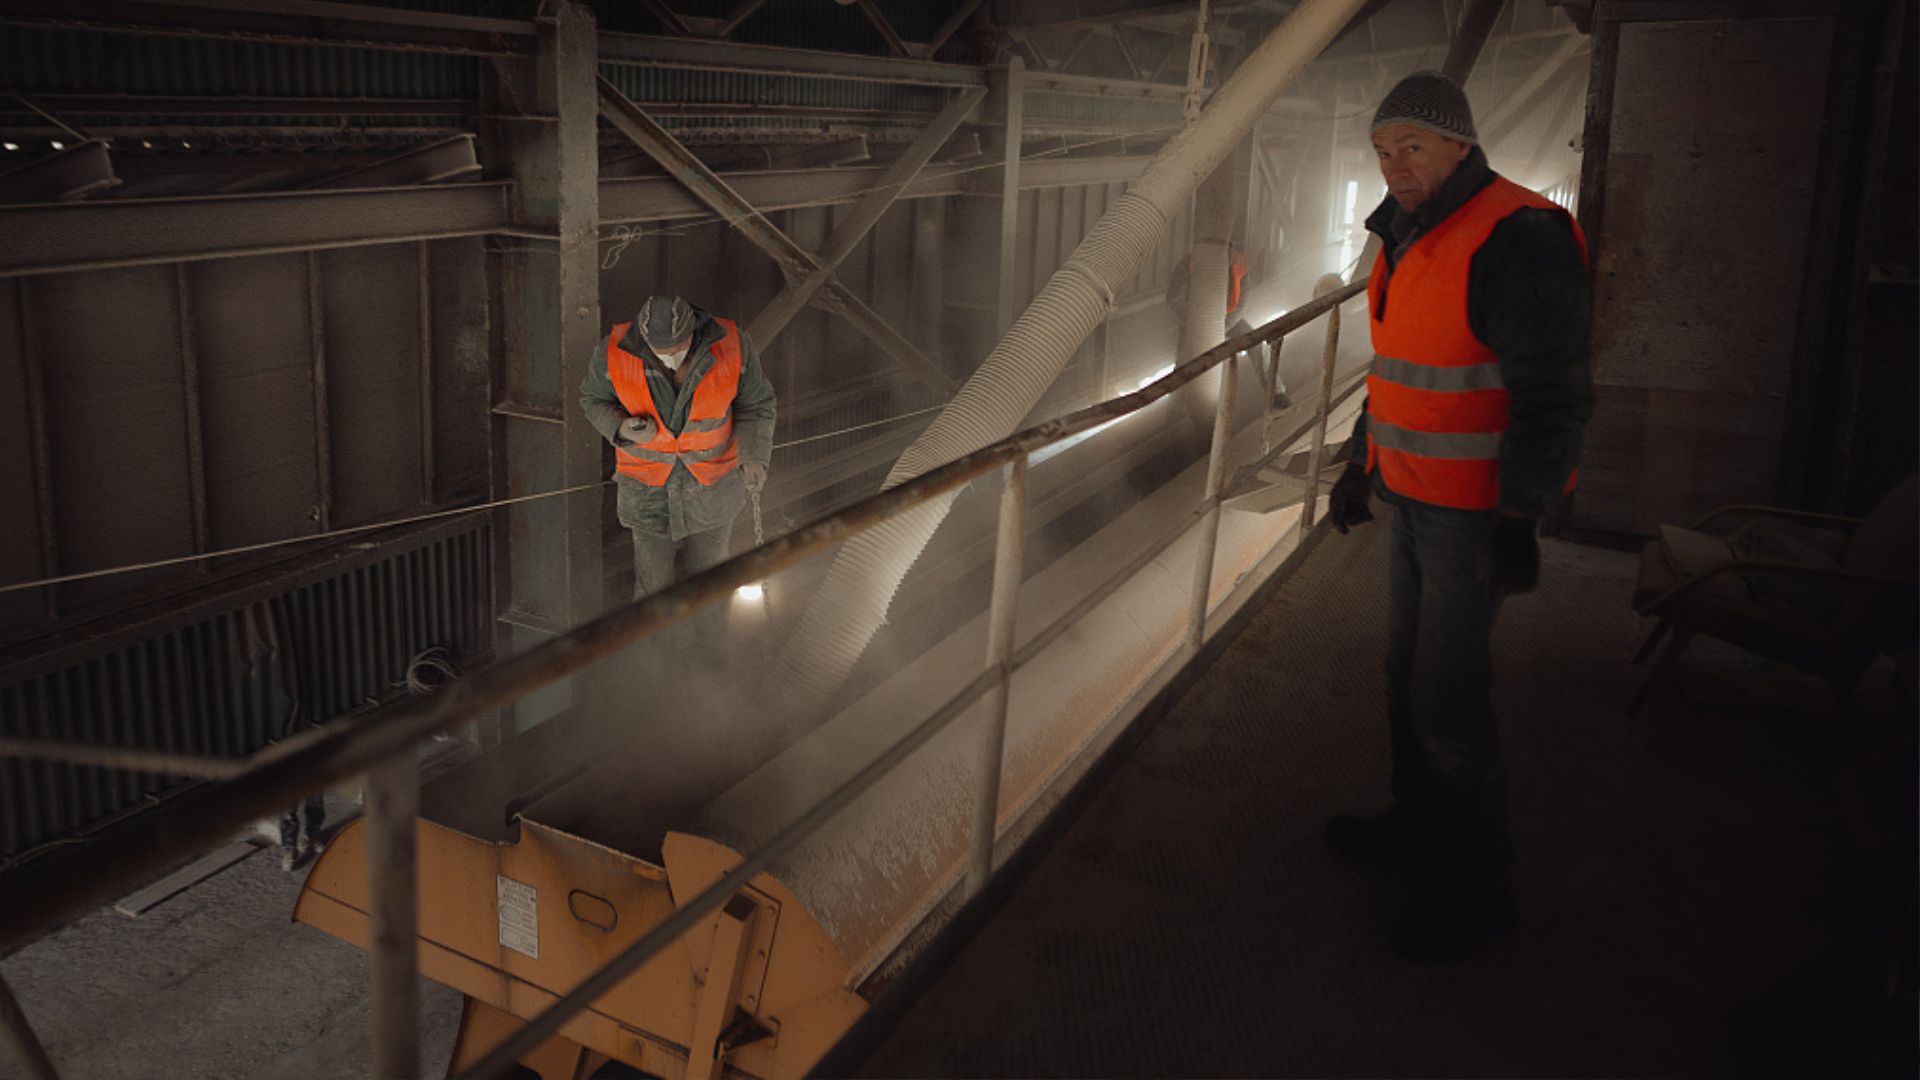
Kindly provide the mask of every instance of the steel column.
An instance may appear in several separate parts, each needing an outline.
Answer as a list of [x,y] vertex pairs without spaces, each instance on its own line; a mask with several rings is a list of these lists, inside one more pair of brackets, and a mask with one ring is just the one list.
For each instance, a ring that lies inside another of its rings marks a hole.
[[1018,196],[1021,166],[1020,156],[1023,133],[1025,82],[1025,64],[1019,57],[1012,57],[998,83],[999,92],[1004,96],[1005,122],[1002,135],[1001,206],[996,334],[1003,336],[1011,326],[1025,299],[1015,295],[1018,222]]
[[988,695],[988,710],[981,739],[979,784],[973,810],[966,897],[978,895],[991,876],[998,801],[1013,670],[1011,666],[1026,527],[1028,455],[1023,453],[1007,465],[1001,497],[989,613],[986,671],[998,675]]
[[[61,573],[53,484],[43,357],[39,345],[38,327],[28,279],[22,277],[16,283],[16,309],[19,314],[21,345],[33,461],[33,476],[39,540],[39,560],[43,578],[55,578]],[[43,590],[44,609],[48,618],[58,618],[58,589],[49,585]]]
[[324,312],[318,253],[309,251],[305,258],[308,318],[315,441],[316,481],[317,504],[313,515],[319,532],[331,531],[332,493],[329,411]]
[[875,188],[862,196],[846,219],[835,228],[815,269],[798,280],[790,282],[754,319],[747,329],[756,347],[765,349],[815,293],[831,281],[836,270],[938,150],[985,95],[984,89],[964,89],[954,96],[929,127],[923,130],[900,158],[887,167]]
[[[821,268],[817,260],[790,239],[695,156],[602,77],[598,79],[600,113],[633,142],[662,165],[694,195],[738,229],[742,235],[773,257],[790,277],[803,277]],[[850,290],[836,281],[824,285],[825,306],[846,318],[859,331],[914,374],[946,393],[954,386],[941,368],[895,331]]]
[[[203,553],[209,550],[206,483],[199,369],[192,324],[191,298],[186,265],[175,264],[176,308],[178,323],[178,342],[181,359],[182,384],[192,536],[195,553]],[[207,568],[207,563],[201,562],[195,565],[203,573]]]
[[417,334],[420,402],[421,502],[423,506],[432,506],[435,500],[435,471],[433,349],[430,247],[428,241],[419,241],[416,246],[417,312]]
[[1460,85],[1464,86],[1502,11],[1505,0],[1465,0],[1465,4],[1441,69],[1442,73]]
[[1220,498],[1227,466],[1227,450],[1236,400],[1237,374],[1237,356],[1230,356],[1220,367],[1220,383],[1202,512],[1200,548],[1196,558],[1193,592],[1189,614],[1188,641],[1196,651],[1204,644],[1212,576],[1219,530]]
[[419,804],[419,776],[414,753],[410,750],[389,757],[367,774],[366,786],[369,952],[371,968],[371,1034],[375,1077],[397,1080],[419,1076],[417,959],[418,953],[418,891],[416,879],[416,823]]
[[1323,352],[1323,367],[1321,384],[1316,409],[1316,419],[1311,444],[1302,523],[1304,528],[1311,528],[1317,519],[1317,502],[1326,441],[1328,414],[1330,410],[1339,340],[1341,311],[1337,306],[1329,310],[1327,330]]

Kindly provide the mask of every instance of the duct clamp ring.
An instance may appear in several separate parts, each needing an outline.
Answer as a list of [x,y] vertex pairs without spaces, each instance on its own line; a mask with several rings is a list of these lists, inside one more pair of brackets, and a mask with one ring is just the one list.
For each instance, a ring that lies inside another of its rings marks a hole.
[[1093,286],[1105,304],[1104,311],[1110,314],[1116,307],[1115,297],[1112,290],[1093,270],[1080,260],[1073,258],[1069,258],[1061,264],[1060,270],[1064,272],[1070,270],[1075,272]]

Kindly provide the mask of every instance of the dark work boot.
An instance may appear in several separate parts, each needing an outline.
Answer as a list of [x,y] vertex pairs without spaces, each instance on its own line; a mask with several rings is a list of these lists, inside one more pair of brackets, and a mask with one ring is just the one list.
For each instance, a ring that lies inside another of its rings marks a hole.
[[1393,929],[1392,946],[1401,957],[1427,964],[1446,964],[1461,961],[1507,935],[1518,922],[1518,911],[1504,874],[1464,885],[1456,884],[1429,892]]
[[1370,817],[1343,815],[1330,819],[1326,827],[1327,842],[1335,851],[1352,858],[1396,869],[1415,870],[1422,869],[1432,856],[1430,830],[1420,826],[1415,815],[1397,805],[1384,814]]

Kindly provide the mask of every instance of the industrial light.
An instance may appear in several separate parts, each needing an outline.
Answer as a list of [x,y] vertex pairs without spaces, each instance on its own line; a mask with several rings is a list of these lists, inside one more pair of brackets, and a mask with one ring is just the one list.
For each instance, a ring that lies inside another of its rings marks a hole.
[[9,141],[2,144],[5,150],[10,152],[19,150],[19,144]]
[[764,586],[760,583],[752,583],[738,588],[735,594],[737,598],[748,601],[760,601],[764,599]]
[[64,143],[54,139],[51,143],[52,150],[60,150],[64,149]]

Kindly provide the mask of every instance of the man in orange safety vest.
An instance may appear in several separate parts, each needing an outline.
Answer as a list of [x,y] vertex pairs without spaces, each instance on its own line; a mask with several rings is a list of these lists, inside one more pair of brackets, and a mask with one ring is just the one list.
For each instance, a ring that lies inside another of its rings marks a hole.
[[1568,492],[1593,398],[1588,354],[1589,302],[1584,234],[1565,210],[1493,172],[1479,146],[1465,94],[1440,72],[1421,72],[1403,80],[1384,98],[1370,130],[1389,195],[1366,223],[1384,243],[1368,282],[1373,350],[1366,409],[1352,445],[1362,450],[1330,493],[1329,521],[1340,531],[1370,519],[1369,499],[1376,491],[1393,506],[1387,682],[1393,804],[1379,817],[1338,816],[1327,824],[1330,845],[1343,853],[1416,871],[1428,885],[1419,904],[1395,927],[1394,946],[1407,957],[1434,963],[1460,959],[1509,932],[1518,916],[1506,875],[1512,861],[1504,767],[1492,701],[1491,632],[1503,597],[1532,590],[1540,572],[1536,525]]

